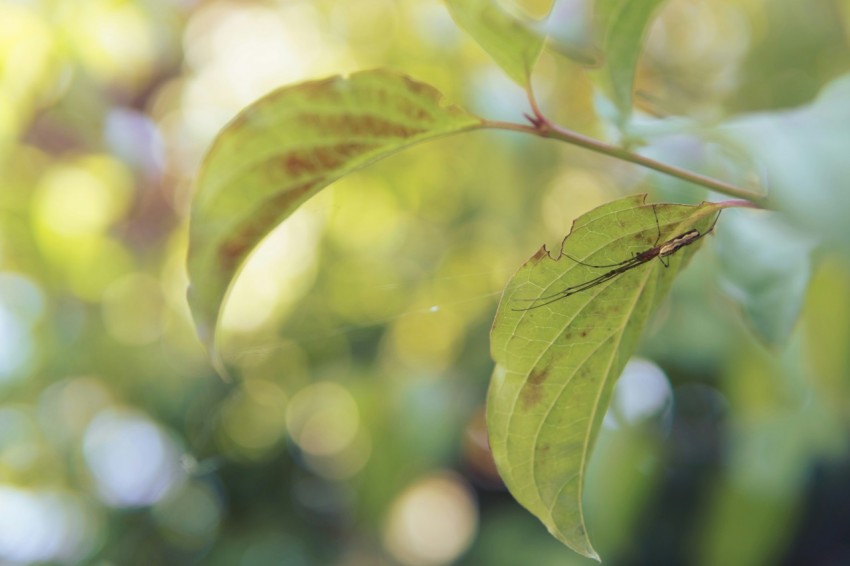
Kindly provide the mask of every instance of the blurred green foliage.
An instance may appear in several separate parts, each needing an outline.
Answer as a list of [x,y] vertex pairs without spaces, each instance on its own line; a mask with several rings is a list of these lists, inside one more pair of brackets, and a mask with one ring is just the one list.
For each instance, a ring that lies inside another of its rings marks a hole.
[[[292,0],[183,2],[176,0],[23,0],[0,3],[0,562],[109,562],[123,564],[558,564],[587,562],[559,544],[503,491],[489,459],[481,410],[490,373],[488,334],[500,290],[517,266],[544,242],[558,243],[577,215],[622,194],[649,191],[659,200],[690,202],[707,197],[702,191],[578,149],[503,133],[476,133],[419,146],[342,180],[307,203],[262,245],[239,280],[230,304],[228,354],[239,370],[239,381],[223,383],[209,366],[189,318],[185,295],[186,221],[199,161],[216,132],[237,111],[275,86],[380,66],[394,68],[430,84],[481,116],[519,119],[527,109],[523,94],[452,21],[444,4],[430,0]],[[590,531],[602,556],[614,563],[847,563],[850,516],[847,441],[850,395],[847,190],[850,121],[846,103],[850,1],[802,3],[792,0],[669,0],[656,16],[637,75],[636,114],[629,133],[658,158],[741,179],[764,174],[772,183],[771,239],[747,239],[758,219],[742,211],[694,259],[647,330],[640,351],[670,390],[659,405],[635,412],[634,395],[616,394],[594,456],[586,492]],[[538,98],[552,119],[590,135],[616,137],[610,122],[597,118],[592,78],[564,53],[587,37],[552,38],[533,74]],[[552,13],[568,23],[588,12],[587,1],[558,0]],[[540,18],[553,3],[504,0],[503,5]],[[718,159],[712,143],[733,155]]]

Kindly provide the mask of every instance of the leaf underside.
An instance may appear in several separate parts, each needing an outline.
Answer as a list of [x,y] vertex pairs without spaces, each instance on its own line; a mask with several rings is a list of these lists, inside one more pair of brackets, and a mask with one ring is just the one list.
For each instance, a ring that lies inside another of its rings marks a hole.
[[541,307],[523,311],[562,289],[588,281],[611,269],[583,266],[562,254],[592,265],[611,265],[696,228],[702,235],[711,228],[722,205],[644,205],[645,195],[634,195],[601,206],[577,219],[559,254],[551,255],[543,248],[521,267],[505,288],[491,332],[491,352],[496,364],[488,393],[487,420],[490,444],[499,472],[514,497],[542,521],[556,538],[583,555],[598,559],[586,531],[581,500],[587,463],[615,382],[636,347],[643,325],[668,291],[675,276],[702,242],[702,238],[670,255],[668,268],[656,258],[591,288]]
[[524,88],[528,86],[531,72],[542,50],[545,38],[532,30],[519,20],[507,13],[492,0],[445,0],[455,23],[475,40],[505,72],[514,81]]
[[294,85],[276,90],[246,108],[219,133],[203,162],[197,183],[191,218],[188,264],[190,281],[189,304],[200,335],[217,361],[216,329],[226,294],[244,261],[261,240],[305,201],[338,178],[411,145],[446,135],[480,127],[481,120],[456,106],[445,103],[441,94],[432,87],[396,73],[379,70],[353,74],[348,78],[336,77]]
[[633,90],[638,62],[641,55],[644,38],[658,9],[665,0],[600,0],[596,5],[597,22],[603,37],[605,63],[603,71],[603,84],[610,94],[620,114],[620,122],[625,123],[631,113],[633,102]]

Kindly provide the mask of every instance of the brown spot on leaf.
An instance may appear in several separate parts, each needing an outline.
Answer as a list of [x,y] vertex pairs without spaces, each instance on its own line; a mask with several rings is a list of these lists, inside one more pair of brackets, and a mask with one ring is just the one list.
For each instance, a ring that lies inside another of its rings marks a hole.
[[419,122],[425,122],[429,123],[433,121],[433,118],[428,111],[407,100],[399,100],[395,107],[395,110],[403,114],[407,118]]
[[407,138],[426,132],[425,128],[408,126],[379,116],[343,114],[327,115],[315,113],[303,113],[297,117],[301,124],[312,128],[321,134],[326,135],[376,137]]
[[[424,83],[417,82],[405,77],[406,86],[409,92],[416,96],[430,100],[435,100],[441,96],[434,88]],[[419,121],[432,119],[431,115],[424,109],[406,100],[397,105],[397,109],[407,117]]]
[[545,245],[538,249],[536,253],[530,258],[529,262],[536,263],[548,255],[548,251]]
[[409,91],[420,96],[427,97],[433,97],[435,93],[435,90],[427,84],[418,82],[413,80],[408,77],[404,77],[406,85]]
[[292,209],[295,204],[323,180],[318,179],[288,189],[263,203],[256,213],[251,215],[219,246],[218,251],[219,266],[224,273],[230,274],[234,273],[251,249],[275,227]]
[[551,366],[547,366],[543,368],[536,368],[530,373],[525,385],[522,390],[521,396],[524,409],[528,409],[541,401],[543,393],[543,385],[548,378],[550,373]]
[[[380,146],[376,143],[348,142],[342,142],[326,146],[320,146],[304,150],[294,150],[280,156],[276,162],[280,164],[284,177],[296,179],[305,175],[323,174],[341,167],[354,157],[361,155]],[[273,181],[278,177],[272,177]]]
[[593,375],[593,373],[590,367],[584,364],[577,372],[575,376],[575,380],[579,381],[587,379]]

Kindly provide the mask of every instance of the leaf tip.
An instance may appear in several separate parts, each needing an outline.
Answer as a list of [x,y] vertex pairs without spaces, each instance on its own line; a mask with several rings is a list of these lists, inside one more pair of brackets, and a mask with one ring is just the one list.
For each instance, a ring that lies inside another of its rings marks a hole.
[[582,522],[582,524],[577,526],[569,533],[562,530],[554,525],[547,525],[550,534],[577,553],[587,558],[592,559],[600,563],[602,561],[600,556],[592,546]]

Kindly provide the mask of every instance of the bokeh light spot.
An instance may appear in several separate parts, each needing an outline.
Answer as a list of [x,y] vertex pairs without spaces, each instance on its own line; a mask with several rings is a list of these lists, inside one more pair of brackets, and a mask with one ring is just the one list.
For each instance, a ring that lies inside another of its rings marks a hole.
[[42,428],[52,437],[62,442],[68,442],[82,435],[94,416],[114,403],[113,397],[100,381],[90,377],[76,377],[57,382],[46,389],[40,396],[37,411]]
[[355,401],[347,389],[338,384],[330,382],[322,382],[302,388],[292,399],[287,415],[287,426],[293,439],[303,451],[316,455],[331,455],[342,450],[354,440],[359,426],[359,412]]
[[0,477],[9,477],[14,473],[21,475],[29,471],[37,462],[42,440],[41,435],[36,422],[27,408],[23,406],[10,405],[0,408]]
[[109,0],[87,0],[83,2],[73,2],[60,11],[64,16],[64,30],[79,59],[93,75],[105,82],[117,82],[132,86],[147,78],[152,70],[157,51],[157,46],[152,28],[140,6],[133,2],[124,2]]
[[372,444],[371,437],[364,428],[360,427],[357,434],[352,441],[339,451],[325,455],[303,452],[303,462],[314,472],[325,479],[337,481],[348,479],[362,470],[369,460],[372,453]]
[[32,336],[28,328],[16,317],[6,310],[5,306],[0,302],[0,385],[17,380],[25,375],[28,363],[32,360],[33,350]]
[[413,314],[399,319],[392,327],[391,336],[396,355],[402,360],[413,367],[422,367],[437,371],[449,366],[459,351],[465,330],[462,319],[450,312],[443,310],[425,314]]
[[402,564],[412,566],[426,566],[447,564],[457,559],[469,545],[477,529],[478,510],[470,488],[458,475],[446,473],[441,473],[421,479],[401,493],[391,507],[384,531],[384,543],[388,551]]
[[672,387],[666,375],[659,366],[648,360],[633,358],[627,364],[615,387],[611,403],[604,421],[607,427],[616,428],[620,425],[635,426],[653,418],[659,418],[667,421],[665,424],[669,427],[672,416],[673,398]]
[[219,102],[236,108],[250,102],[276,86],[303,79],[316,68],[316,63],[327,46],[319,32],[319,15],[316,9],[308,3],[293,3],[283,8],[237,2],[216,2],[198,10],[187,25],[184,37],[188,62],[200,75],[195,79],[195,87],[216,85],[215,89],[192,88],[189,93],[190,103]]
[[107,409],[96,416],[90,424],[84,436],[83,447],[86,462],[94,480],[98,494],[106,504],[117,507],[145,506],[155,503],[182,477],[178,449],[171,440],[154,422],[136,413],[117,409]]
[[155,122],[150,119],[146,114],[126,108],[118,108],[111,111],[107,117],[104,129],[104,136],[112,151],[126,163],[138,170],[143,175],[155,178],[165,166],[165,158],[162,136]]
[[163,312],[165,299],[159,281],[149,275],[141,273],[135,273],[123,277],[111,284],[105,291],[102,298],[102,314],[105,327],[111,336],[121,342],[128,344],[145,344],[155,341],[163,332]]
[[5,382],[13,382],[25,377],[35,360],[36,348],[34,326],[42,316],[44,311],[44,299],[40,288],[27,278],[17,274],[8,272],[0,272],[0,386]]
[[120,163],[107,157],[91,156],[75,163],[59,165],[48,171],[41,181],[36,197],[34,208],[37,219],[41,227],[60,237],[86,236],[103,232],[113,221],[122,215],[127,205],[131,182],[129,174]]
[[392,187],[380,179],[359,175],[335,184],[333,191],[333,212],[327,231],[336,246],[354,253],[369,249],[372,254],[393,251],[400,245],[406,216],[399,206]]
[[51,562],[76,563],[89,551],[93,543],[95,528],[94,517],[78,497],[62,492],[38,492],[0,485],[0,564],[27,564],[39,562]]
[[222,506],[219,496],[206,484],[201,482],[188,482],[155,505],[152,512],[158,526],[169,540],[186,549],[195,549],[212,542],[221,520]]
[[30,279],[20,274],[11,272],[0,272],[0,303],[24,324],[33,325],[44,315],[44,298],[41,289]]
[[234,458],[242,460],[258,460],[269,456],[279,445],[285,434],[286,428],[285,417],[287,402],[287,397],[283,389],[277,384],[267,380],[251,379],[243,382],[229,398],[223,408],[219,440],[223,451]]

